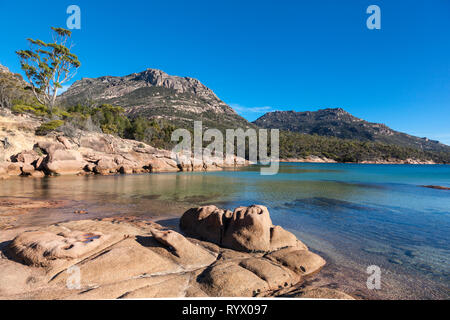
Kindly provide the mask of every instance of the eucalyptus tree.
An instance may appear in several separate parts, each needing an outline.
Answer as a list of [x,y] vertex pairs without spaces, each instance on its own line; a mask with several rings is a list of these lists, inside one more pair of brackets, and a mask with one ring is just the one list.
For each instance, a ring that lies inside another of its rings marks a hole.
[[34,95],[39,102],[49,108],[50,112],[52,112],[56,99],[58,91],[63,85],[73,78],[81,64],[76,55],[71,52],[73,44],[69,42],[72,32],[63,28],[56,28],[52,27],[53,33],[53,42],[46,43],[43,40],[27,38],[31,48],[27,50],[20,50],[16,52],[20,60],[21,67],[27,77]]

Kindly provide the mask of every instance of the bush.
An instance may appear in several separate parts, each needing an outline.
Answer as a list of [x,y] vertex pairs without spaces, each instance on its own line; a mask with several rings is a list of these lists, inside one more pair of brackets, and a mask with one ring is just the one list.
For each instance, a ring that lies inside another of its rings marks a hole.
[[36,135],[38,135],[42,136],[47,134],[57,129],[63,125],[64,125],[64,121],[62,120],[54,120],[41,124],[41,126],[36,129]]
[[10,109],[15,113],[31,113],[37,116],[45,116],[49,114],[49,111],[47,107],[43,105],[39,104],[29,105],[30,104],[25,104],[21,101],[15,101],[12,103],[14,103],[13,107]]

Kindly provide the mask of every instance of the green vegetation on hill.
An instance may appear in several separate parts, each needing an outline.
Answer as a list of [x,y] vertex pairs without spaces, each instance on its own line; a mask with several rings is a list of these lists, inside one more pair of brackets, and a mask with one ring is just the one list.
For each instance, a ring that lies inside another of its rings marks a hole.
[[435,152],[450,152],[450,147],[435,141],[424,138],[415,137],[392,129],[383,124],[369,122],[355,117],[341,108],[324,109],[313,112],[278,111],[274,112],[269,112],[252,123],[262,128],[275,129],[305,134],[339,138],[344,139],[357,140],[365,142],[376,142],[384,144]]
[[47,134],[57,129],[63,125],[64,125],[64,121],[62,120],[51,120],[40,125],[36,130],[36,135],[40,135],[42,136]]
[[334,137],[327,137],[316,135],[311,135],[285,131],[280,131],[280,158],[303,158],[312,155],[329,158],[341,162],[359,162],[366,161],[420,159],[423,160],[432,160],[438,163],[450,163],[450,152],[424,151],[414,148],[376,142],[355,140],[356,139],[342,139]]
[[122,107],[114,106],[107,104],[103,104],[96,107],[89,107],[81,105],[77,105],[66,109],[68,115],[65,119],[66,123],[64,128],[70,136],[70,129],[75,127],[82,130],[95,131],[100,131],[107,134],[117,135],[122,138],[138,140],[159,148],[167,148],[172,145],[171,138],[171,134],[176,128],[165,120],[149,120],[142,117],[138,117],[133,119],[129,118]]
[[22,78],[19,74],[15,74],[8,72],[0,72],[0,108],[4,108],[9,109],[14,105],[23,102],[26,104],[34,103],[36,101],[31,91],[25,89],[26,84]]

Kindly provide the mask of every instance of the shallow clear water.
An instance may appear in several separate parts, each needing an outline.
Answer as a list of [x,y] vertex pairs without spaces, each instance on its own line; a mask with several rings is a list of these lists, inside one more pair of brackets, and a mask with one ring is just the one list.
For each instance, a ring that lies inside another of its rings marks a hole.
[[[58,220],[65,220],[117,214],[126,214],[156,216],[177,216],[190,206],[205,204],[213,204],[231,209],[241,205],[262,204],[269,208],[274,224],[278,224],[293,232],[313,250],[325,256],[330,265],[318,282],[341,288],[355,296],[391,298],[450,298],[450,191],[424,188],[420,185],[438,185],[450,187],[450,166],[319,164],[281,163],[279,174],[272,176],[261,176],[257,166],[235,171],[95,177],[63,177],[33,180],[23,179],[0,181],[0,196],[20,196],[37,198],[70,200],[71,204],[61,214],[61,209],[46,210],[18,221],[31,224],[47,222],[47,217]],[[380,266],[382,273],[382,289],[374,291],[368,290],[365,283],[367,278],[366,269],[370,265]],[[82,217],[74,217],[73,208],[89,209],[90,215]]]

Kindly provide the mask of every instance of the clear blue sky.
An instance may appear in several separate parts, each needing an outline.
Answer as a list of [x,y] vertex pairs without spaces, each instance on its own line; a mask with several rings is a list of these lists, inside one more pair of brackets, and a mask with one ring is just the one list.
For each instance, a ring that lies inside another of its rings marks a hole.
[[[371,121],[384,123],[397,130],[428,137],[450,144],[450,0],[410,1],[351,0],[279,1],[192,0],[186,1],[78,1],[6,1],[0,0],[0,62],[16,72],[20,71],[14,51],[26,47],[26,37],[50,40],[50,26],[66,27],[66,9],[69,4],[80,5],[82,22],[81,30],[75,30],[73,36],[76,45],[73,49],[83,63],[76,78],[128,74],[150,68],[159,68],[170,74],[197,78],[246,118],[252,120],[269,110],[315,110],[328,107],[341,107],[358,117]],[[376,3],[381,9],[381,30],[368,30],[366,26],[366,7]]]

